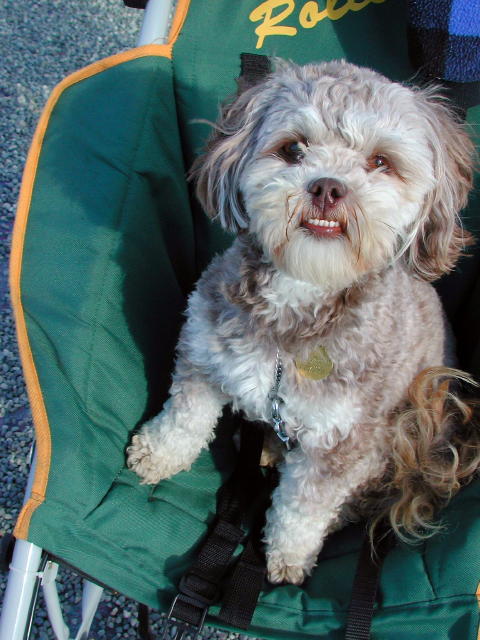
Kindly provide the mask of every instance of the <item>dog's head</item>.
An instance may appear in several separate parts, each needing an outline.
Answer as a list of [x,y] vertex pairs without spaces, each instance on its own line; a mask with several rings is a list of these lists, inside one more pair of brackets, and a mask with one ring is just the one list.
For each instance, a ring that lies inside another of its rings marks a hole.
[[414,89],[392,82],[373,71],[342,62],[298,66],[277,60],[276,71],[259,84],[246,90],[224,108],[205,153],[196,163],[197,195],[209,215],[218,219],[228,231],[248,230],[262,247],[266,256],[279,268],[295,278],[334,289],[346,288],[368,273],[380,270],[394,260],[403,258],[420,277],[431,281],[452,268],[469,235],[459,226],[458,213],[465,205],[472,180],[473,145],[459,122],[432,89]]

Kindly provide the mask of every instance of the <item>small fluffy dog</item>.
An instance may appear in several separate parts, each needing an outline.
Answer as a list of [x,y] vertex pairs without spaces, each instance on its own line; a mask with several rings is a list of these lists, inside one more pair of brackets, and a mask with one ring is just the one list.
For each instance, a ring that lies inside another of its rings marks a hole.
[[[387,514],[398,535],[429,533],[435,509],[474,474],[479,465],[478,434],[469,424],[470,408],[448,390],[448,376],[469,380],[467,375],[444,367],[444,323],[441,303],[429,282],[452,269],[469,236],[460,226],[458,212],[464,207],[472,181],[473,146],[462,126],[432,89],[412,89],[393,82],[370,70],[339,61],[301,66],[276,60],[276,70],[254,86],[247,87],[224,108],[205,152],[194,167],[198,196],[206,211],[238,236],[229,250],[213,260],[190,297],[169,398],[161,413],[143,426],[128,449],[128,464],[145,483],[155,484],[190,466],[212,439],[217,420],[227,403],[253,421],[264,421],[283,449],[279,481],[268,512],[265,535],[268,575],[271,582],[301,583],[314,565],[326,535],[375,502],[374,519]],[[266,457],[279,457],[273,446]]]

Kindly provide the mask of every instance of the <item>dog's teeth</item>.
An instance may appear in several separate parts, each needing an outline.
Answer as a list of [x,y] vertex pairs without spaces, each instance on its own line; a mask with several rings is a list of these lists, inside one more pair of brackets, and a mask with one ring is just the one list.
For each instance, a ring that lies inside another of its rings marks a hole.
[[316,219],[308,219],[307,222],[312,225],[318,226],[329,227],[339,227],[340,223],[336,221],[330,220],[320,219],[314,218]]

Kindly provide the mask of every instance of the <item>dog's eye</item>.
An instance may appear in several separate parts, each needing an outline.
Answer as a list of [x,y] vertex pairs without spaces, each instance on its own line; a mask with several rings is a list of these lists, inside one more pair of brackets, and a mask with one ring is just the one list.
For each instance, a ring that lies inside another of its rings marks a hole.
[[368,169],[371,170],[380,169],[384,172],[390,172],[391,166],[386,156],[379,154],[373,154],[368,160]]
[[279,155],[285,160],[290,163],[298,163],[304,158],[305,154],[305,145],[298,141],[293,141],[284,144],[279,150]]

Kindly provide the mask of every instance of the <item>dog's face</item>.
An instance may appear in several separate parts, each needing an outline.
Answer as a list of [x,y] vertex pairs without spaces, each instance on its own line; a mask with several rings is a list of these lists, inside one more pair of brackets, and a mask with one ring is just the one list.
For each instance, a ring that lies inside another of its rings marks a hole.
[[257,239],[267,257],[279,268],[295,278],[335,290],[349,286],[366,274],[381,270],[395,259],[403,259],[424,278],[433,279],[452,268],[466,237],[456,222],[458,212],[465,204],[472,177],[472,145],[462,128],[442,103],[427,91],[415,91],[390,81],[372,71],[341,62],[300,67],[279,62],[277,71],[260,84],[245,91],[226,109],[206,153],[197,165],[198,195],[210,215],[218,217],[227,229],[238,231],[246,228]]

